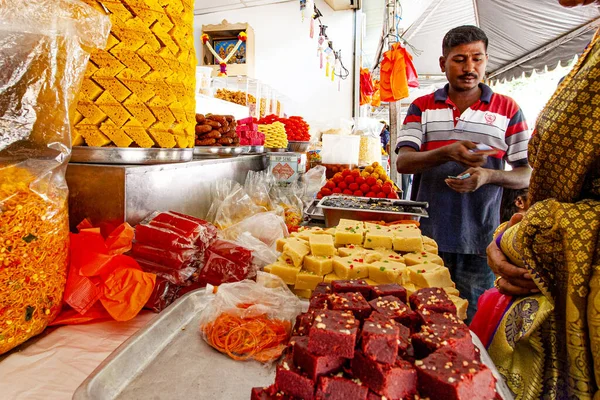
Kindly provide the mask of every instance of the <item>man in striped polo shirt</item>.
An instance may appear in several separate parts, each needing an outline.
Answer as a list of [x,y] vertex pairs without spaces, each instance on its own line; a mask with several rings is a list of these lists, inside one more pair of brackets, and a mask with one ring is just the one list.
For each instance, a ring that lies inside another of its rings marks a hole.
[[[513,99],[493,92],[489,87],[480,83],[486,71],[488,39],[482,30],[474,26],[463,26],[448,31],[443,41],[443,55],[440,59],[440,66],[449,81],[445,88],[417,99],[410,105],[396,148],[398,154],[397,169],[401,174],[415,174],[412,199],[429,202],[430,218],[421,220],[422,233],[438,241],[440,255],[449,269],[461,295],[469,301],[468,316],[470,321],[476,310],[478,297],[486,290],[492,287],[495,277],[487,264],[486,249],[499,222],[503,187],[516,189],[527,188],[531,171],[527,159],[527,146],[530,135],[523,113]],[[505,172],[505,161],[513,168]],[[494,149],[486,151],[480,148]]]

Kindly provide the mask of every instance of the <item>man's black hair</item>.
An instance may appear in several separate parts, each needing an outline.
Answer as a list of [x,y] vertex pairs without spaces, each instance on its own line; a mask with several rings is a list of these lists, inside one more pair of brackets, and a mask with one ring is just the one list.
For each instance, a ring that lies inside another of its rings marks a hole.
[[488,39],[484,31],[475,26],[470,25],[466,25],[451,29],[445,36],[443,40],[443,55],[447,56],[451,49],[457,46],[470,43],[481,41],[483,42],[487,53],[488,43]]

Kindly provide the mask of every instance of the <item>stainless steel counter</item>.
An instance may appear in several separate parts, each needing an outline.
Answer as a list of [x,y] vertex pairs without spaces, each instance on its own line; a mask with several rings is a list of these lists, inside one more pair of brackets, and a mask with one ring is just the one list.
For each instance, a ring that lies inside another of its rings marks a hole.
[[203,218],[208,212],[211,202],[211,185],[218,180],[232,179],[243,184],[249,170],[259,171],[267,169],[267,160],[265,155],[251,155],[225,159],[200,160],[178,164],[150,165],[137,166],[129,165],[99,165],[72,163],[68,165],[66,177],[69,188],[69,208],[71,231],[85,218],[89,218],[93,224],[102,228],[103,232],[107,232],[125,221],[133,225],[139,222],[150,213],[157,210],[172,210]]

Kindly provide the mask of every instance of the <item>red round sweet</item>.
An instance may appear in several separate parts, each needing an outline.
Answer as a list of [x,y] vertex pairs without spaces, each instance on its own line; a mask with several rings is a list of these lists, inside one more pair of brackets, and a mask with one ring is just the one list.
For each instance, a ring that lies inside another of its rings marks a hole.
[[342,193],[342,189],[338,188],[334,188],[332,191],[332,193],[337,194],[338,194]]
[[360,190],[359,189],[359,185],[356,183],[352,183],[348,185],[348,189],[354,191]]
[[380,185],[376,184],[371,186],[372,191],[376,192],[377,193],[383,192],[382,191],[382,187]]
[[343,190],[348,188],[348,185],[344,182],[340,182],[338,185],[339,188]]
[[366,179],[364,177],[360,176],[355,179],[355,180],[357,184],[361,185],[366,183]]
[[347,169],[346,169],[342,171],[341,171],[343,176],[346,177],[351,174],[351,171]]
[[370,198],[376,197],[376,193],[371,191],[367,192],[365,197],[372,197]]
[[398,193],[392,192],[390,193],[389,193],[387,197],[389,198],[387,199],[397,199],[399,198],[397,194]]
[[391,185],[386,185],[388,184],[384,185],[383,184],[382,191],[383,192],[387,194],[390,194],[392,192],[392,188]]
[[352,176],[354,176],[356,178],[360,177],[360,170],[356,169],[351,171]]
[[317,195],[317,199],[322,199],[323,197],[323,195],[320,191]]
[[344,178],[341,176],[337,176],[337,173],[332,179],[335,185],[336,184],[340,184],[338,183],[343,182]]
[[363,197],[363,195],[364,195],[362,191],[358,190],[359,191],[355,191],[353,194],[354,196]]
[[376,179],[371,177],[370,177],[366,179],[366,184],[370,186],[371,187],[375,185],[376,185]]
[[363,193],[367,193],[370,192],[370,187],[366,184],[362,183],[364,184],[360,185],[360,189]]
[[328,180],[325,185],[326,187],[330,189],[334,189],[336,187],[336,183],[334,181],[330,180]]
[[349,175],[345,177],[345,182],[348,184],[354,183],[355,182],[355,178],[353,176]]
[[347,189],[343,191],[343,194],[348,195],[352,195],[353,193],[353,192]]
[[385,198],[383,199],[387,198],[387,196],[384,192],[381,192],[377,194],[377,197],[380,198]]
[[323,196],[328,196],[332,194],[332,193],[331,189],[327,188],[323,188],[322,190],[321,188],[321,194],[322,192]]

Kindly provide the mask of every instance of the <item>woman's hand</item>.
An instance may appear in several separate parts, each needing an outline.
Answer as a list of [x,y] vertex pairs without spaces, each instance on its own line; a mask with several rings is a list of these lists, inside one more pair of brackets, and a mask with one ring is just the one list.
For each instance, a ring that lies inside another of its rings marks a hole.
[[[488,259],[488,264],[495,274],[499,276],[496,285],[499,290],[502,294],[517,296],[521,296],[539,292],[539,290],[533,281],[530,275],[526,269],[518,267],[509,262],[509,261],[496,244],[494,239],[488,246],[486,251]],[[519,214],[515,214],[512,218],[506,229],[518,222],[520,222],[523,216]]]

